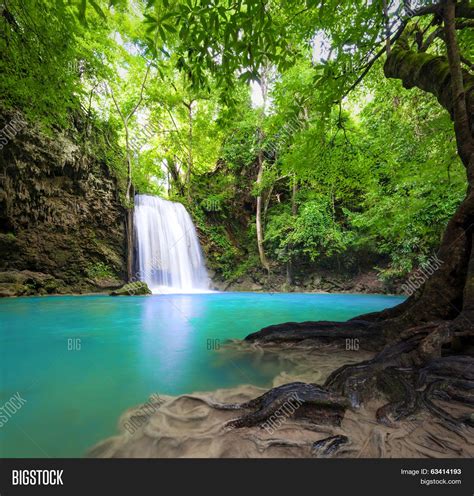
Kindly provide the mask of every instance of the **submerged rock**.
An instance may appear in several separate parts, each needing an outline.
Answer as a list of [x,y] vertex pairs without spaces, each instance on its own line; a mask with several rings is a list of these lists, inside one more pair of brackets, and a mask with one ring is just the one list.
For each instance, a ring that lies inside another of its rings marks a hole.
[[126,284],[120,288],[110,293],[111,296],[121,296],[142,295],[146,295],[153,294],[149,288],[146,283],[141,281]]

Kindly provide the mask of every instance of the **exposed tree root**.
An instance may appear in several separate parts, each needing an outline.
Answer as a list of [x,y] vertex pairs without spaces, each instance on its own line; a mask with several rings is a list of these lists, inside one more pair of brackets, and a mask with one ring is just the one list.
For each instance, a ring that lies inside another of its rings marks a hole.
[[417,412],[419,405],[419,400],[413,385],[413,378],[412,371],[389,367],[380,372],[377,377],[378,381],[377,387],[384,392],[389,402],[381,407],[376,412],[376,416],[377,422],[393,427],[399,421],[407,418]]
[[[332,423],[339,425],[347,408],[360,408],[368,402],[376,400],[384,402],[375,412],[376,423],[394,428],[401,422],[422,411],[427,411],[446,429],[466,439],[465,430],[472,428],[474,417],[465,412],[460,418],[453,415],[440,405],[438,401],[455,402],[466,408],[474,404],[474,356],[453,354],[467,348],[472,341],[473,328],[465,317],[454,321],[435,321],[412,327],[401,333],[396,341],[387,344],[371,359],[355,364],[343,366],[331,373],[322,387],[312,384],[294,383],[275,388],[240,408],[250,409],[251,412],[229,422],[228,427],[247,427],[268,422],[291,395],[296,394],[304,400],[300,414],[295,411],[291,417],[297,421],[300,416],[317,424]],[[300,324],[290,323],[268,327],[248,336],[246,340],[264,346],[270,343],[282,345],[297,342],[311,342],[315,347],[333,341],[380,335],[380,327],[365,320],[356,319],[347,323],[307,322]],[[348,442],[335,436],[317,442],[312,452],[320,456],[327,456],[336,452],[339,446]],[[447,352],[451,354],[443,356]]]
[[308,384],[300,382],[295,382],[274,388],[261,396],[249,402],[239,405],[239,409],[252,410],[252,412],[229,422],[227,427],[250,427],[268,422],[270,426],[282,417],[292,418],[323,424],[339,425],[344,415],[345,410],[349,405],[347,399],[329,391],[315,384]]
[[257,332],[251,334],[246,337],[244,341],[251,342],[255,342],[261,344],[273,344],[306,343],[310,345],[335,344],[345,345],[347,339],[358,339],[363,349],[374,350],[379,349],[385,342],[385,338],[378,325],[364,320],[352,320],[345,322],[330,322],[326,321],[314,322],[302,322],[300,323],[290,322],[266,327]]
[[[130,410],[121,417],[121,434],[100,443],[89,452],[89,456],[102,457],[279,457],[462,457],[474,457],[474,431],[466,419],[472,410],[464,401],[446,400],[445,394],[452,393],[463,398],[472,388],[469,382],[470,373],[464,370],[467,360],[451,360],[434,362],[423,369],[391,366],[379,372],[374,391],[375,396],[358,408],[351,408],[344,399],[330,393],[325,387],[294,381],[269,391],[249,385],[206,393],[197,393],[174,397],[160,396],[160,407],[152,414],[136,423],[132,422],[144,410],[140,405]],[[439,388],[439,382],[459,368],[464,369],[447,388]],[[329,352],[325,358],[329,363],[334,358]],[[304,397],[305,401],[296,401],[297,395]]]
[[339,452],[350,442],[348,437],[343,435],[336,435],[318,441],[313,444],[311,452],[313,456],[318,457],[327,457],[336,455]]
[[[275,381],[275,387],[266,391],[251,385],[213,393],[193,394],[167,399],[151,418],[140,418],[138,432],[130,434],[123,431],[121,435],[102,442],[90,452],[90,456],[136,457],[190,456],[221,457],[425,457],[474,456],[474,371],[473,328],[463,315],[460,319],[431,321],[407,328],[394,339],[384,333],[382,324],[357,319],[347,323],[311,322],[299,324],[290,323],[269,327],[251,335],[229,352],[251,353],[264,362],[277,353],[282,363],[296,364],[296,375],[284,374]],[[362,356],[371,358],[334,369],[337,365],[354,359],[354,351],[346,351],[346,340],[359,338],[361,347],[372,340],[377,343],[378,352],[374,355],[362,350]],[[139,408],[126,413],[122,421],[126,426],[142,412]]]

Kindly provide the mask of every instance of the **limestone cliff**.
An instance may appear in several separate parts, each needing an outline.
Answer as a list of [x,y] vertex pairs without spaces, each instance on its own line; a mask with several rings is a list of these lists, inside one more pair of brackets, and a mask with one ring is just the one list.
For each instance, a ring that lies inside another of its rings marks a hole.
[[[0,151],[0,296],[97,291],[118,287],[125,274],[125,211],[120,203],[116,178],[107,165],[88,153],[71,138],[58,132],[51,136],[44,135],[35,126],[28,123],[7,133]],[[0,117],[0,128],[4,131],[15,118],[15,114],[4,112]]]

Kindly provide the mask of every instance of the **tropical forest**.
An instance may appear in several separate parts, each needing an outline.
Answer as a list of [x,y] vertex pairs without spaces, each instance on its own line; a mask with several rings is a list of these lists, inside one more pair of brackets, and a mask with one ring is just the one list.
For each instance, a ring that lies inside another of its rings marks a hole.
[[3,0],[0,6],[0,407],[0,457],[196,458],[468,458],[474,456],[474,82],[474,4],[468,0]]

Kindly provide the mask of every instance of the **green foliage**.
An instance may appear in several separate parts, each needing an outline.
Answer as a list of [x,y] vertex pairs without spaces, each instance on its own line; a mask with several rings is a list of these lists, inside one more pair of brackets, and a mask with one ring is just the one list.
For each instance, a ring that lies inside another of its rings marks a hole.
[[[365,154],[366,167],[371,174],[364,183],[360,202],[356,209],[349,207],[347,214],[357,233],[356,246],[375,246],[378,253],[387,254],[391,261],[390,267],[382,273],[387,276],[404,275],[424,261],[438,246],[444,227],[465,195],[465,173],[457,157],[450,118],[439,108],[435,100],[417,91],[404,95],[398,83],[386,82],[378,85],[374,100],[367,104],[360,116],[362,125],[366,131],[360,145]],[[392,146],[387,147],[387,136],[391,138]]]
[[155,194],[153,195],[163,196],[165,192],[163,185],[164,173],[160,164],[159,159],[157,159],[153,150],[147,150],[137,157],[134,169],[133,180],[137,192],[143,194]]
[[331,214],[330,205],[327,198],[320,197],[301,204],[297,215],[292,215],[287,205],[282,212],[271,217],[267,227],[265,240],[278,260],[285,262],[297,259],[301,261],[308,260],[313,262],[322,257],[329,258],[336,254],[343,252],[347,247],[350,241],[350,233],[344,232],[339,224],[335,222]]
[[102,262],[97,262],[87,268],[87,276],[93,279],[98,279],[105,278],[114,277],[115,275],[112,269],[106,264]]
[[[398,82],[384,79],[381,60],[374,65],[361,86],[347,94],[358,76],[385,41],[381,2],[324,0],[287,2],[178,0],[154,0],[131,2],[116,0],[11,0],[3,6],[0,28],[2,108],[19,108],[30,121],[51,132],[73,132],[82,151],[109,165],[118,179],[124,206],[130,156],[132,181],[136,192],[163,195],[187,204],[205,241],[209,264],[228,278],[235,278],[258,266],[255,225],[256,196],[263,198],[264,245],[273,268],[282,268],[287,262],[320,264],[339,256],[358,261],[369,255],[385,278],[402,276],[424,261],[438,245],[443,229],[465,193],[465,174],[457,156],[451,119],[434,98],[417,90],[406,91]],[[265,109],[252,107],[250,81],[261,82],[263,67],[274,74]],[[472,61],[472,31],[460,30],[460,49]],[[109,277],[109,268],[97,264],[89,269],[90,277]],[[263,156],[263,177],[256,188],[258,162]]]
[[92,11],[89,16],[89,31],[78,21],[74,6],[61,1],[43,0],[13,0],[2,6],[3,15],[0,20],[0,50],[2,54],[0,61],[0,92],[4,106],[18,108],[32,121],[43,126],[45,130],[53,128],[62,129],[70,127],[81,105],[81,100],[86,90],[81,80],[88,75],[97,71],[101,64],[99,53],[96,51],[98,40],[107,36],[107,31],[100,20],[100,16]]
[[231,243],[222,226],[211,226],[208,231],[209,240],[211,247],[210,253],[214,255],[214,259],[215,267],[220,270],[224,277],[231,279],[235,276],[235,261],[238,255],[238,249]]

